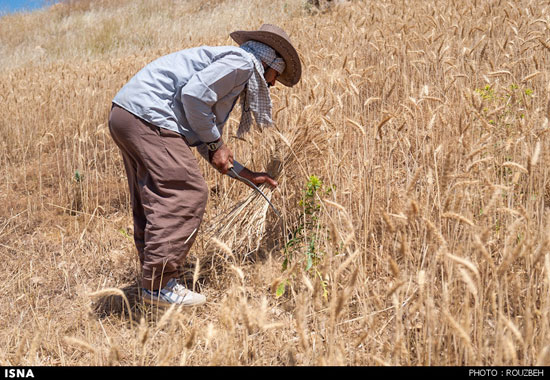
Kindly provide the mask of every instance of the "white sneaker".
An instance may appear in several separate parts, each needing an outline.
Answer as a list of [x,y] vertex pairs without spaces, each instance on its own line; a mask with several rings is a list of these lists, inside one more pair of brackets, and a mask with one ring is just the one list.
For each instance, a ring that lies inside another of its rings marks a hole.
[[172,278],[162,290],[151,291],[147,289],[142,289],[142,298],[145,303],[162,307],[168,307],[174,304],[186,306],[198,306],[203,304],[207,301],[205,296],[194,292],[184,287],[183,285],[179,284],[177,279]]

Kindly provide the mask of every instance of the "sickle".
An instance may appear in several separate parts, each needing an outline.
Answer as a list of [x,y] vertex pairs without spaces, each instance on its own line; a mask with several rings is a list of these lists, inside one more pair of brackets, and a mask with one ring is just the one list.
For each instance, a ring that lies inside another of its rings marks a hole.
[[249,185],[253,188],[260,194],[261,194],[268,203],[272,208],[276,215],[280,218],[282,218],[280,214],[271,202],[267,197],[254,183],[247,179],[238,175],[232,166],[227,174],[231,177],[235,178]]

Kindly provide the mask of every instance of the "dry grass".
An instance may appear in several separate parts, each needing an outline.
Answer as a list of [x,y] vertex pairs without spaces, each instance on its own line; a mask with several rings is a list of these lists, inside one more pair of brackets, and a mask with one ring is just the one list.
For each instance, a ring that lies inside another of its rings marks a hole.
[[[485,1],[445,2],[351,1],[321,12],[311,12],[304,1],[194,1],[141,1],[83,2],[25,15],[3,17],[0,23],[0,238],[2,300],[0,306],[0,362],[4,365],[453,365],[549,365],[550,329],[550,194],[548,161],[550,104],[550,22],[548,5],[528,0],[515,2]],[[204,226],[190,255],[189,282],[209,298],[208,304],[198,309],[161,311],[144,307],[137,299],[138,266],[131,237],[131,219],[122,162],[105,126],[111,99],[130,76],[158,55],[199,44],[232,44],[227,34],[234,29],[257,27],[265,21],[285,27],[300,51],[304,68],[303,81],[293,89],[273,89],[276,128],[235,140],[237,109],[225,132],[240,162],[262,171],[276,161],[280,187],[269,196],[284,216],[279,222],[259,197],[212,239],[211,228],[222,226],[233,207],[251,195],[253,191],[200,163],[211,190]],[[323,182],[305,195],[312,174]]]

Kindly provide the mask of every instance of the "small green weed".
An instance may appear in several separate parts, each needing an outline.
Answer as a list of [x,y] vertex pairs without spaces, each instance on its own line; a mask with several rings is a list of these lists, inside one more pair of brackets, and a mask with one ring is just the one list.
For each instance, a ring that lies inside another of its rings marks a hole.
[[526,117],[526,104],[534,95],[534,90],[529,88],[523,87],[514,83],[507,86],[497,87],[489,85],[476,89],[475,93],[479,95],[483,103],[483,107],[480,112],[486,123],[494,127],[494,132],[501,134],[504,138],[521,132],[517,124]]
[[306,270],[308,270],[320,260],[322,253],[318,251],[317,245],[318,235],[322,227],[319,223],[319,214],[321,206],[317,196],[318,192],[322,191],[323,183],[317,176],[312,175],[308,178],[303,195],[298,204],[302,208],[303,212],[301,217],[302,223],[295,228],[290,235],[290,239],[285,246],[285,259],[283,265],[283,270],[286,269],[289,263],[296,258],[295,252],[305,250]]
[[[333,191],[334,186],[325,187],[322,180],[315,175],[310,175],[303,191],[303,194],[298,204],[302,211],[299,225],[295,227],[289,235],[289,239],[285,245],[284,249],[285,259],[282,266],[283,271],[287,269],[292,262],[303,263],[306,271],[312,270],[320,276],[320,274],[316,268],[323,257],[323,252],[319,250],[318,242],[324,240],[320,238],[326,228],[320,223],[319,219],[321,208],[321,204],[319,198],[319,194],[328,195]],[[290,280],[288,279],[280,284],[276,291],[276,296],[279,297],[283,295]]]

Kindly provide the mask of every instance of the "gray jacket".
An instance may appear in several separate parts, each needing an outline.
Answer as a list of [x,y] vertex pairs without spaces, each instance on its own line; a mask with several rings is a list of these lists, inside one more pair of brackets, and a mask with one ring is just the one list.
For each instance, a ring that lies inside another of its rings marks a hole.
[[114,97],[113,102],[126,110],[152,124],[182,134],[190,145],[195,146],[216,140],[220,137],[225,124],[236,102],[253,72],[254,65],[249,55],[242,48],[229,46],[213,47],[203,46],[176,52],[159,58],[150,63],[137,73]]

